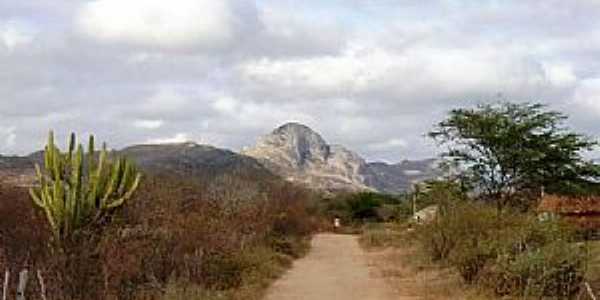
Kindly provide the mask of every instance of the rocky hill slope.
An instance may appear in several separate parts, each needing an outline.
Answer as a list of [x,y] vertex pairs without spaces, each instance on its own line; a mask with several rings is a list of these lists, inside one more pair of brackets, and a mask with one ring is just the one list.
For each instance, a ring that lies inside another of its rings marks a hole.
[[[138,145],[125,148],[111,154],[116,155],[123,155],[135,161],[140,169],[148,173],[162,173],[174,175],[200,177],[213,177],[228,174],[256,178],[276,178],[274,174],[255,159],[228,150],[216,148],[211,146],[192,143],[179,143],[175,144]],[[34,163],[43,164],[43,152],[36,152],[28,156],[0,156],[0,182],[23,186],[31,185],[34,180]]]
[[274,172],[291,181],[298,182],[318,189],[331,191],[344,190],[373,190],[382,192],[395,193],[406,191],[415,182],[436,177],[435,160],[405,161],[399,164],[369,163],[358,154],[339,145],[329,145],[320,135],[310,128],[304,125],[296,123],[288,123],[260,138],[255,146],[243,150],[242,153],[257,159]]
[[[330,145],[316,132],[307,126],[296,123],[288,123],[276,129],[271,133],[259,139],[256,146],[243,150],[241,154],[207,145],[187,143],[130,146],[114,153],[132,158],[144,172],[164,172],[170,174],[199,177],[213,177],[225,174],[233,174],[257,180],[278,175],[290,181],[296,182],[315,189],[334,192],[342,190],[349,191],[371,190],[389,193],[398,193],[408,190],[413,183],[436,177],[435,160],[406,161],[396,164],[378,163],[369,163],[358,154],[340,145]],[[20,185],[29,185],[34,181],[33,163],[42,163],[43,153],[39,151],[27,156],[20,157],[14,156],[10,157],[0,156],[0,181]]]

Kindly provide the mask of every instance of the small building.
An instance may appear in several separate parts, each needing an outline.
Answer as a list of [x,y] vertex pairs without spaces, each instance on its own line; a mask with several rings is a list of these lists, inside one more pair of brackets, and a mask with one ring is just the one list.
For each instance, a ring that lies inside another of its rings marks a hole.
[[551,195],[544,195],[538,204],[537,211],[540,219],[546,219],[560,217],[579,228],[585,230],[593,230],[595,231],[600,229],[600,197],[574,197]]
[[430,205],[420,210],[413,215],[412,219],[415,223],[420,224],[426,223],[430,222],[436,218],[438,211],[438,206],[436,205]]

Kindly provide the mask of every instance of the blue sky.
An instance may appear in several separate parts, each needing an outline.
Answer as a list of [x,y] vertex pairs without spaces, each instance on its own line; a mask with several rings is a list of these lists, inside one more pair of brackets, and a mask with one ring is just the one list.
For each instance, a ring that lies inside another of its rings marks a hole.
[[146,0],[32,1],[0,0],[0,154],[23,154],[40,148],[50,128],[62,136],[73,130],[81,134],[94,133],[116,148],[131,144],[194,141],[237,150],[252,144],[259,136],[290,120],[305,123],[321,133],[328,142],[343,144],[371,160],[398,161],[407,158],[421,158],[435,155],[436,149],[423,135],[452,108],[503,99],[541,102],[572,116],[567,125],[589,135],[600,136],[600,71],[600,0],[558,1],[396,1],[386,0],[276,1]]

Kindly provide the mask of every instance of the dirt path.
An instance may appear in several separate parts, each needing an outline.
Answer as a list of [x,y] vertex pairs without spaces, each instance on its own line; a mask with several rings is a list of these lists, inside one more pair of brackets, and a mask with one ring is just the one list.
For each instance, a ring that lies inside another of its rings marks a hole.
[[377,271],[368,265],[368,260],[364,252],[359,246],[356,236],[328,234],[319,234],[313,238],[311,252],[305,257],[295,262],[293,268],[272,286],[267,293],[266,300],[376,300],[409,299],[396,296],[391,288],[385,283],[384,279],[377,276]]

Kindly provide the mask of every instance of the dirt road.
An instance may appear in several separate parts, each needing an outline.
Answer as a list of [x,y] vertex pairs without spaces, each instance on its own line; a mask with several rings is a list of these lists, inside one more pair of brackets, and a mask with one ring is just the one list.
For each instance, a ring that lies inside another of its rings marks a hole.
[[385,283],[384,279],[376,276],[376,270],[368,265],[368,261],[363,250],[358,246],[357,236],[328,234],[319,234],[313,238],[311,252],[305,257],[295,262],[293,268],[274,284],[267,293],[266,300],[382,300],[405,299],[394,294],[393,290]]

